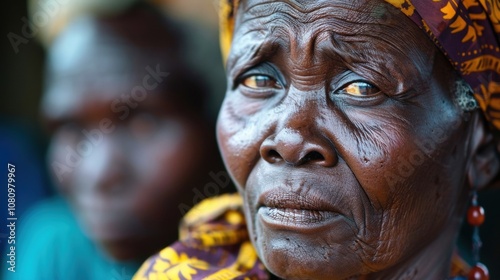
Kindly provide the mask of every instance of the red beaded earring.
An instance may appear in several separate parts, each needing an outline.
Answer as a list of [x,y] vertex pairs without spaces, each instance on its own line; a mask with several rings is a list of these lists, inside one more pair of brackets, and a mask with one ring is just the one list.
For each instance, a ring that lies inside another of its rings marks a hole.
[[473,254],[475,265],[471,270],[468,276],[468,280],[489,280],[489,274],[488,270],[486,266],[480,262],[480,248],[482,247],[482,243],[479,234],[479,227],[483,224],[485,219],[485,215],[483,207],[478,205],[477,196],[477,190],[474,189],[472,193],[472,198],[471,205],[467,212],[467,220],[470,225],[474,227],[473,238]]

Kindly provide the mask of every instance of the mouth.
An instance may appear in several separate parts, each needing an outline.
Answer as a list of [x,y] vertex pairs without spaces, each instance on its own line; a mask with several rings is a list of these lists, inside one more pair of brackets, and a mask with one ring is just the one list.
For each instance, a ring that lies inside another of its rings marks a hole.
[[89,235],[93,238],[99,240],[114,240],[118,239],[127,238],[133,235],[134,231],[131,226],[118,219],[102,219],[95,217],[83,216],[82,219],[83,225]]
[[128,213],[128,209],[114,208],[101,209],[97,208],[81,207],[78,210],[78,215],[83,227],[89,236],[98,240],[113,240],[125,238],[135,235],[140,227],[137,225],[137,221]]
[[314,231],[321,227],[329,225],[342,217],[339,211],[323,197],[309,193],[303,195],[289,191],[284,191],[279,189],[265,192],[259,198],[258,215],[261,219],[264,225],[276,229],[298,231]]

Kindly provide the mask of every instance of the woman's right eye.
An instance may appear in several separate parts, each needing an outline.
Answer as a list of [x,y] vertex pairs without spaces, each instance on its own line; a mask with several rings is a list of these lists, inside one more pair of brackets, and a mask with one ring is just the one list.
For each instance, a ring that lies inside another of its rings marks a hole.
[[352,82],[344,86],[344,87],[337,91],[337,93],[340,93],[349,95],[357,97],[368,97],[373,96],[381,92],[380,91],[377,87],[376,87],[370,84],[370,83],[359,81],[355,81],[357,82]]
[[281,89],[282,87],[280,83],[275,79],[269,76],[260,74],[259,74],[248,76],[242,80],[241,84],[245,86],[246,87],[253,89]]

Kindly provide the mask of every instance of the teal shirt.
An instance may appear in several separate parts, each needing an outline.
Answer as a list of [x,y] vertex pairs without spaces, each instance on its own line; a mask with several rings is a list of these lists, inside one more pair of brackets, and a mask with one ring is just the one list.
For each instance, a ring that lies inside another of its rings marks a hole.
[[[45,201],[35,206],[17,221],[16,236],[16,264],[14,273],[8,270],[9,264],[4,261],[2,265],[2,279],[9,280],[56,280],[60,279],[111,280],[120,280],[131,279],[133,275],[140,265],[139,263],[120,263],[112,260],[103,254],[95,244],[84,235],[69,208],[62,198],[57,197]],[[8,252],[4,252],[1,260],[6,260]]]

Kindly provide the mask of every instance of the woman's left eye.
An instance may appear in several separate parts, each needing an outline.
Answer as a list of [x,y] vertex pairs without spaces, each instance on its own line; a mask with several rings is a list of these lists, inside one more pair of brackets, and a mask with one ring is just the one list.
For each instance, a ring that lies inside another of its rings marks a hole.
[[269,76],[265,75],[254,75],[244,78],[241,84],[249,88],[254,89],[263,89],[268,88],[277,89],[281,89],[282,87],[279,82],[275,79]]
[[353,82],[348,84],[336,92],[342,94],[347,94],[349,95],[358,97],[371,96],[375,95],[381,91],[376,87],[368,83],[359,81],[357,82]]

